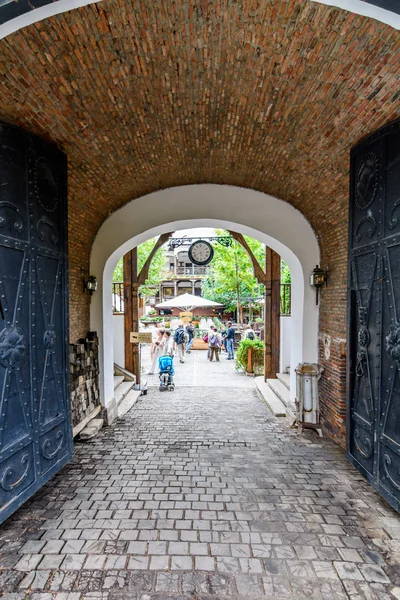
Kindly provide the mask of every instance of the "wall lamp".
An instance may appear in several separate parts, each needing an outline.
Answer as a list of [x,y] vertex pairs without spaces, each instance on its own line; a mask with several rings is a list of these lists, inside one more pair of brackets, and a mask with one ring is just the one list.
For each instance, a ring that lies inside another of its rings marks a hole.
[[96,291],[97,291],[98,286],[98,282],[96,277],[92,275],[90,275],[87,280],[84,280],[84,291],[88,292],[91,296]]
[[328,274],[328,270],[327,268],[324,270],[317,265],[316,266],[311,273],[310,280],[310,285],[316,289],[316,303],[318,306],[318,299],[320,291],[323,286],[327,286]]

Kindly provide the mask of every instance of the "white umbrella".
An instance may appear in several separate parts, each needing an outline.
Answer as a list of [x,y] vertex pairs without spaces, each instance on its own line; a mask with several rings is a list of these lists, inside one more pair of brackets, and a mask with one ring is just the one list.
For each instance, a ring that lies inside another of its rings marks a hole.
[[156,305],[156,308],[162,309],[165,308],[178,308],[187,312],[191,311],[195,308],[204,307],[218,306],[222,306],[222,304],[197,296],[190,294],[183,294],[171,299]]

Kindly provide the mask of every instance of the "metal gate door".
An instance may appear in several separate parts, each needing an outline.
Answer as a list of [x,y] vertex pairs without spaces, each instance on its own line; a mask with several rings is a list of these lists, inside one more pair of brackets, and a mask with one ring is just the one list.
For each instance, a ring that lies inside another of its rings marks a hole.
[[66,195],[66,158],[61,152],[39,139],[15,128],[0,123],[0,523],[5,519],[59,470],[72,456],[72,446],[68,386],[67,242],[66,237],[67,216]]
[[348,341],[349,354],[347,371],[348,381],[348,458],[393,507],[400,511],[400,124],[396,122],[376,132],[353,149],[351,157],[350,220],[349,225],[349,258]]

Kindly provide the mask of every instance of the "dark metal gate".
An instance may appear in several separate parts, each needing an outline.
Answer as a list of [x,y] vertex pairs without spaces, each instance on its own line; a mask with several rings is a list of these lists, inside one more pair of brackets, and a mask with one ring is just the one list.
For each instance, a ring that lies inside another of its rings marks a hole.
[[350,215],[349,230],[349,273],[348,324],[349,339],[348,378],[348,458],[393,507],[400,511],[400,123],[396,122],[377,131],[352,150],[351,161]]
[[66,156],[43,141],[16,128],[0,123],[0,523],[5,519],[59,470],[72,457],[72,441],[68,387],[67,234]]

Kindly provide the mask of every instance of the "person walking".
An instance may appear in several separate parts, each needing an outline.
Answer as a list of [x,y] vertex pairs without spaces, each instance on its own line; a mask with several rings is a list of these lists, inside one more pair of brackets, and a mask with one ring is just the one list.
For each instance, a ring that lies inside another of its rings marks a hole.
[[171,338],[171,333],[169,330],[165,330],[164,335],[163,355],[166,356],[173,356],[174,350],[174,342],[172,336]]
[[151,357],[152,363],[150,368],[147,374],[150,375],[154,374],[156,368],[158,364],[159,357],[163,355],[165,339],[164,341],[164,333],[165,333],[163,329],[158,329],[154,340],[151,346]]
[[194,336],[194,330],[195,330],[194,326],[191,321],[186,327],[186,333],[188,337],[188,340],[186,346],[186,353],[190,353],[193,342]]
[[227,349],[228,355],[227,360],[233,360],[234,358],[234,341],[235,331],[233,327],[232,326],[232,322],[228,322],[228,329],[226,339]]
[[207,355],[207,359],[210,359],[210,339],[214,332],[214,326],[215,325],[211,324],[206,335],[207,335],[207,342],[208,346]]
[[174,349],[176,349],[178,354],[180,363],[184,363],[185,347],[185,331],[183,327],[183,323],[184,322],[180,321],[174,335]]
[[220,348],[222,344],[222,337],[215,326],[211,328],[209,338],[209,352],[210,350],[209,359],[211,363],[215,355],[215,357],[217,362],[219,362],[219,354]]
[[254,329],[254,325],[253,323],[249,323],[247,328],[245,331],[245,339],[255,340],[256,336]]
[[222,338],[222,341],[221,352],[223,347],[224,349],[224,351],[227,352],[227,345],[226,340],[227,332],[225,328],[226,327],[222,325],[220,328],[220,334]]

